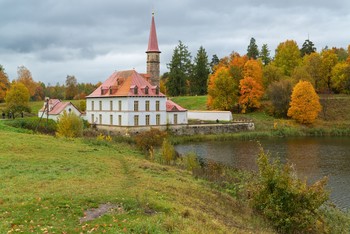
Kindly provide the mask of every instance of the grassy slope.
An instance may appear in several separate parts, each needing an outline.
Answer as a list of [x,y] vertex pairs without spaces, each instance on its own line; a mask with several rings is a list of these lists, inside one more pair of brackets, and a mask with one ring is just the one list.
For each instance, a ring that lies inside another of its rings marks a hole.
[[[47,231],[49,233],[85,233],[92,230],[100,234],[104,230],[108,233],[131,232],[142,233],[146,232],[153,233],[175,232],[188,233],[269,233],[260,220],[251,216],[251,211],[243,204],[226,195],[211,189],[206,182],[194,179],[188,172],[169,167],[151,163],[143,159],[140,154],[127,145],[121,144],[102,146],[86,142],[80,139],[72,140],[61,139],[48,136],[14,132],[8,127],[4,127],[0,120],[0,176],[1,180],[0,199],[0,233],[5,233],[10,230],[39,233]],[[79,218],[84,216],[84,210],[109,202],[123,207],[92,221],[80,223]]]
[[182,96],[178,97],[174,97],[170,99],[172,100],[181,106],[187,109],[192,110],[206,110],[206,108],[207,96]]

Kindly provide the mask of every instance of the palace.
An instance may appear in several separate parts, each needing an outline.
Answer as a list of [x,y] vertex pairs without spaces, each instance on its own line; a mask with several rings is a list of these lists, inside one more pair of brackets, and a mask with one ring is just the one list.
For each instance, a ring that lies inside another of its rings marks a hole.
[[153,14],[152,17],[147,53],[147,74],[142,74],[134,70],[116,71],[94,91],[86,97],[86,119],[92,124],[96,125],[97,128],[112,129],[117,129],[123,127],[158,127],[170,125],[188,124],[187,114],[187,110],[167,99],[165,95],[160,92],[159,84],[160,74],[160,52],[158,45],[154,16]]

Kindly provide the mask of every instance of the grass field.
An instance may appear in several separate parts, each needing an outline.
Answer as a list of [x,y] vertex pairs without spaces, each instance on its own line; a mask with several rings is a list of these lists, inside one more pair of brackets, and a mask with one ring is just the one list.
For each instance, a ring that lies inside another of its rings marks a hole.
[[[194,179],[189,172],[172,167],[152,163],[143,159],[143,156],[129,145],[120,143],[112,144],[101,144],[96,141],[89,141],[81,139],[69,140],[42,135],[29,134],[6,126],[0,120],[0,176],[1,180],[0,199],[0,233],[22,232],[27,233],[91,233],[165,233],[169,232],[194,233],[271,233],[262,220],[254,216],[248,206],[226,194],[212,188],[208,182]],[[101,217],[85,222],[79,221],[87,214],[87,210],[101,205],[108,205],[114,208]]]
[[178,97],[172,97],[171,100],[183,107],[189,110],[206,110],[207,108],[206,101],[207,103],[207,96],[182,96]]

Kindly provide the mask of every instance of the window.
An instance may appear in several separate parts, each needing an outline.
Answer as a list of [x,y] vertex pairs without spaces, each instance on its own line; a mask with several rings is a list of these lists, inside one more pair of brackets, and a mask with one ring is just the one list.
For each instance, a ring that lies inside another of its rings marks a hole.
[[91,104],[91,110],[94,111],[94,101],[92,101]]
[[94,114],[92,114],[91,117],[91,123],[94,124],[95,123]]
[[148,111],[150,110],[150,101],[146,101],[145,104],[145,110]]
[[110,125],[113,125],[113,115],[110,115]]
[[119,110],[120,112],[122,109],[122,101],[120,101],[118,102]]
[[150,126],[150,115],[146,115],[145,118],[147,127],[149,124]]
[[159,87],[157,85],[156,90],[156,95],[159,95]]
[[110,110],[113,111],[113,101],[110,101]]
[[138,101],[134,101],[134,111],[138,111],[139,110],[139,106],[138,103],[139,105]]
[[149,93],[149,87],[147,85],[145,88],[145,94],[148,95]]
[[160,125],[160,116],[158,113],[156,116],[156,125]]
[[156,111],[159,111],[160,109],[160,102],[158,101],[156,101]]
[[176,114],[174,114],[174,124],[177,124],[178,120],[178,115]]
[[120,115],[118,115],[118,120],[120,127],[122,124],[122,116]]
[[102,101],[99,101],[99,110],[102,110]]
[[102,114],[99,114],[99,124],[103,125],[102,124]]
[[134,94],[138,94],[138,87],[136,85],[134,88]]
[[69,114],[71,112],[71,108],[69,108],[68,110]]
[[139,117],[140,116],[136,115],[134,117],[134,126],[138,126],[139,124]]

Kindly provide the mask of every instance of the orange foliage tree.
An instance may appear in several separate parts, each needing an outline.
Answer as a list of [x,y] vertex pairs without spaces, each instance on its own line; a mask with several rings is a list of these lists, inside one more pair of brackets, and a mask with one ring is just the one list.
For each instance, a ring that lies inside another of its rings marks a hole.
[[242,108],[242,113],[245,113],[248,108],[259,108],[261,104],[260,103],[261,98],[264,93],[262,75],[263,77],[262,65],[260,61],[254,60],[248,60],[245,64],[243,70],[243,76],[244,78],[240,80],[240,94],[239,103]]
[[0,103],[4,101],[5,99],[6,93],[9,88],[10,88],[10,83],[8,77],[3,68],[1,64],[0,67]]
[[210,109],[227,110],[232,110],[237,100],[237,86],[234,79],[231,75],[228,67],[224,66],[218,66],[216,69],[214,74],[210,75],[208,86],[208,99],[207,104]]
[[293,89],[291,97],[290,107],[287,115],[298,122],[304,124],[312,124],[315,120],[321,110],[321,106],[320,104],[319,97],[315,91],[311,83],[307,81],[299,81]]

